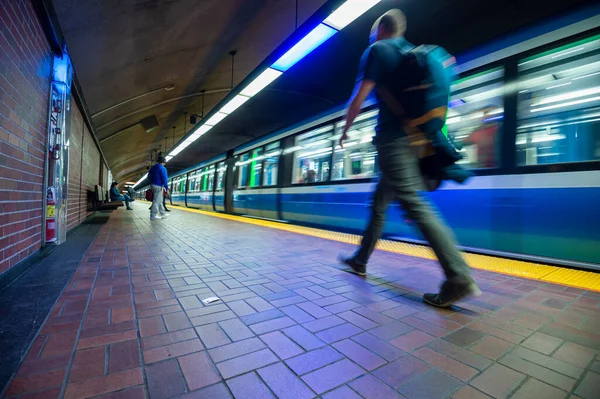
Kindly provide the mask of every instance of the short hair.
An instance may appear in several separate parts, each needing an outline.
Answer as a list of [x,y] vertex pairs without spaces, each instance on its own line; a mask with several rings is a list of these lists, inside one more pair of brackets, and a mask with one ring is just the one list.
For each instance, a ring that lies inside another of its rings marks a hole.
[[406,31],[406,26],[407,24],[405,14],[401,10],[397,9],[392,9],[387,12],[380,17],[374,24],[372,28],[373,33],[381,27],[385,32],[394,36],[403,36]]

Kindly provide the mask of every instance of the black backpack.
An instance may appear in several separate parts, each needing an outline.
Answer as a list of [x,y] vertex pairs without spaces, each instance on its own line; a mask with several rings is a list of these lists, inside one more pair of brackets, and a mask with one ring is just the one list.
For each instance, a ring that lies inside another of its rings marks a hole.
[[[463,158],[443,132],[449,101],[451,84],[454,78],[454,70],[455,60],[443,47],[432,45],[422,45],[403,52],[401,61],[395,74],[398,78],[396,86],[390,89],[378,88],[381,97],[395,113],[402,116],[406,122],[405,129],[411,138],[412,144],[420,149],[420,158],[436,155],[436,163],[442,167],[448,166]],[[392,91],[400,94],[392,95]]]

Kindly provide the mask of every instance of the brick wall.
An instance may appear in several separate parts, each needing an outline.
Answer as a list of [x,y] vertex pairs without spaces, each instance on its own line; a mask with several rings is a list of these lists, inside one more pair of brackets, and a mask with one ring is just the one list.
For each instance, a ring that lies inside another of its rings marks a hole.
[[43,193],[43,181],[46,141],[46,126],[52,57],[50,49],[31,3],[29,0],[0,0],[0,274],[7,270],[40,248],[41,240]]
[[[95,185],[101,184],[100,179],[101,156],[97,148],[87,127],[84,127],[83,153],[82,172],[83,170],[82,181],[82,196],[84,196],[86,191],[95,191]],[[105,186],[102,186],[104,191],[109,188]]]
[[[83,118],[79,109],[71,98],[71,112],[69,145],[69,170],[68,189],[67,212],[67,229],[69,230],[77,226],[80,222],[81,203],[80,198],[82,170],[82,146],[84,127]],[[83,205],[85,210],[85,203]]]
[[83,117],[73,98],[71,98],[71,114],[70,137],[69,160],[68,198],[67,205],[67,229],[69,230],[75,227],[85,220],[92,212],[88,211],[89,191],[95,191],[95,185],[101,184],[104,190],[107,186],[103,183],[101,175],[104,164],[101,160],[100,153],[94,142],[90,132],[83,120]]

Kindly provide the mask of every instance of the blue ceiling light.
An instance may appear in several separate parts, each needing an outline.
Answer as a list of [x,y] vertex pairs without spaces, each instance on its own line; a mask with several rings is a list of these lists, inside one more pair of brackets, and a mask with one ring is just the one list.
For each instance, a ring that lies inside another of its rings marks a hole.
[[337,30],[321,23],[289,50],[270,67],[283,72],[287,71],[287,70],[330,38],[337,32]]

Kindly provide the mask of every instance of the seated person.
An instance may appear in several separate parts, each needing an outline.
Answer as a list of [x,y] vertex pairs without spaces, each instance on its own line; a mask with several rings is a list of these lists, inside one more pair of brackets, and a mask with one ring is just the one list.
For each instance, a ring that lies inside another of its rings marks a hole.
[[127,194],[120,195],[118,188],[118,184],[117,182],[113,182],[111,186],[110,193],[111,202],[112,201],[125,201],[127,211],[128,210],[134,210],[130,207],[130,203],[131,199]]
[[316,174],[315,170],[310,169],[307,173],[304,183],[312,183],[316,182]]

